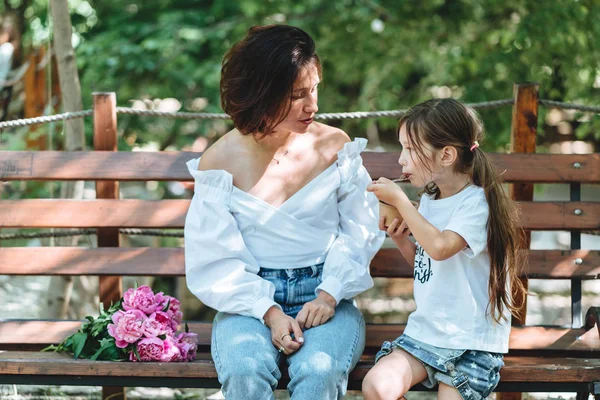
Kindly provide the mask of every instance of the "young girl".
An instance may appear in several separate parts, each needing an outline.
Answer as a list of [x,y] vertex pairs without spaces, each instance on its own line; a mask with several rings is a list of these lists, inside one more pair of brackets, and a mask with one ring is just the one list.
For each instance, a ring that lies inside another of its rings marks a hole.
[[[400,399],[414,385],[420,383],[429,388],[439,384],[438,399],[482,399],[487,397],[497,385],[504,354],[508,351],[511,313],[517,315],[525,291],[517,270],[522,264],[517,255],[521,233],[517,226],[516,207],[502,188],[500,180],[488,157],[479,147],[483,132],[482,124],[474,111],[458,101],[451,99],[433,99],[417,105],[401,118],[399,125],[399,140],[403,148],[399,161],[405,177],[415,186],[425,188],[417,211],[401,188],[388,179],[380,178],[366,189],[382,200],[396,207],[404,218],[401,225],[396,218],[389,226],[387,231],[407,261],[414,264],[414,292],[417,308],[410,316],[404,334],[392,342],[385,342],[376,358],[376,364],[367,375],[363,383],[364,399]],[[407,238],[411,231],[417,244]],[[519,295],[513,298],[511,288]],[[380,229],[386,229],[381,220]]]

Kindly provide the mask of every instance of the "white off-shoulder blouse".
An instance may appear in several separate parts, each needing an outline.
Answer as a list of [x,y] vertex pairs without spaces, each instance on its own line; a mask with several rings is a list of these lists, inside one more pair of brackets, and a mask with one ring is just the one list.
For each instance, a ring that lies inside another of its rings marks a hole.
[[366,147],[367,139],[359,138],[346,144],[338,153],[338,160],[303,187],[279,207],[275,207],[258,198],[235,187],[232,175],[224,170],[198,171],[199,158],[188,161],[187,166],[195,181],[195,191],[185,222],[185,259],[187,284],[191,292],[206,305],[219,311],[255,317],[261,321],[267,310],[274,305],[274,285],[257,275],[260,268],[279,269],[295,269],[323,263],[323,280],[316,291],[324,290],[335,298],[338,303],[343,299],[349,299],[373,286],[373,282],[369,272],[369,264],[383,242],[385,235],[378,227],[379,210],[377,198],[365,189],[372,180],[362,163],[361,152]]

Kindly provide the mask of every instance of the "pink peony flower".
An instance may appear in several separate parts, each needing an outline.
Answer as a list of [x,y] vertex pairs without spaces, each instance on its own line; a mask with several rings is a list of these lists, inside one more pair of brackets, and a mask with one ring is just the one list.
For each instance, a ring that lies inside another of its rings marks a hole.
[[183,314],[180,310],[181,306],[181,302],[172,296],[164,295],[163,298],[161,311],[169,304],[169,308],[166,311],[173,320],[177,322],[178,325],[181,322]]
[[164,313],[160,312],[155,312],[149,317],[145,320],[143,325],[144,331],[144,336],[149,338],[154,337],[173,332],[171,321],[169,318],[165,318]]
[[149,315],[156,311],[162,310],[163,295],[162,292],[155,295],[149,286],[144,285],[135,289],[131,288],[124,293],[123,298],[122,307],[127,311],[135,309],[143,312]]
[[181,357],[180,348],[178,347],[176,342],[172,336],[168,335],[163,341],[163,352],[160,361],[166,362],[175,361],[182,361]]
[[181,361],[192,361],[196,358],[198,343],[198,334],[191,332],[186,333],[184,332],[176,336],[176,343],[180,350],[181,356]]
[[144,333],[144,321],[148,318],[143,312],[136,310],[123,311],[119,310],[112,315],[113,324],[108,324],[108,332],[115,340],[116,347],[125,348],[128,344],[133,343],[142,337]]
[[[160,360],[163,353],[163,341],[160,339],[155,337],[153,338],[145,338],[139,341],[136,346],[140,359],[139,361],[156,361]],[[130,355],[130,360],[133,361],[138,361],[138,360],[133,350]]]
[[[179,349],[171,336],[167,336],[164,341],[157,337],[153,338],[145,338],[139,341],[136,345],[137,351],[140,357],[140,361],[159,361],[164,362],[179,361],[181,357]],[[134,352],[131,352],[130,357],[130,361],[138,361],[138,360]]]

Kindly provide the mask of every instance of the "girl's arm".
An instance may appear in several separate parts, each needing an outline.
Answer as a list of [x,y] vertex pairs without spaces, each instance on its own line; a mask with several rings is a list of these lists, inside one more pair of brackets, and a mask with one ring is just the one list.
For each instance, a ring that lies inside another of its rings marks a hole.
[[[465,248],[467,244],[463,237],[452,231],[447,230],[441,231],[426,220],[416,209],[412,204],[406,195],[403,192],[393,204],[400,212],[413,235],[418,242],[431,258],[437,261],[441,261],[450,258]],[[413,249],[412,260],[414,263],[414,251]],[[401,249],[403,255],[406,254]]]
[[407,226],[406,222],[402,222],[398,228],[398,220],[396,217],[386,229],[384,222],[385,222],[385,217],[380,217],[379,227],[381,230],[386,231],[407,262],[412,266],[414,265],[416,246],[409,238],[410,231]]
[[399,242],[394,241],[396,245],[400,251],[403,256],[409,264],[409,265],[414,266],[415,254],[416,250],[416,246],[410,239],[406,238]]

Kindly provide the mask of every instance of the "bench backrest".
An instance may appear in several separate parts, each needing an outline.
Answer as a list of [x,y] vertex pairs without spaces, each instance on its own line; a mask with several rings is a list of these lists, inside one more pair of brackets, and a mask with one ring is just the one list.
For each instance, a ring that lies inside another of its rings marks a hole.
[[[118,181],[192,181],[184,162],[200,154],[187,152],[116,152],[116,119],[114,95],[99,94],[94,97],[95,151],[75,152],[0,152],[0,180],[79,180],[96,181],[97,200],[33,199],[0,201],[0,228],[90,228],[98,230],[98,248],[66,247],[0,247],[0,275],[96,275],[101,277],[100,300],[107,304],[121,296],[120,276],[181,276],[185,274],[183,248],[120,248],[118,228],[145,228],[182,229],[190,200],[118,200]],[[600,230],[600,203],[581,201],[578,197],[581,184],[600,183],[600,154],[568,155],[511,153],[491,155],[504,180],[512,185],[512,193],[519,202],[521,211],[521,225],[527,230],[571,230],[573,238],[572,250],[526,250],[529,260],[529,268],[524,277],[547,279],[571,279],[573,283],[573,324],[581,327],[581,280],[600,277],[600,251],[579,249],[578,238],[582,230]],[[413,270],[395,249],[381,249],[370,266],[373,277],[412,278]],[[397,153],[364,152],[363,156],[365,164],[372,177],[398,177],[401,173]],[[534,202],[527,194],[535,183],[562,183],[571,185],[571,201]],[[527,112],[519,102],[518,89],[516,95],[513,115]],[[526,119],[530,134],[537,122],[537,103],[534,120]],[[519,129],[513,117],[513,133]]]

